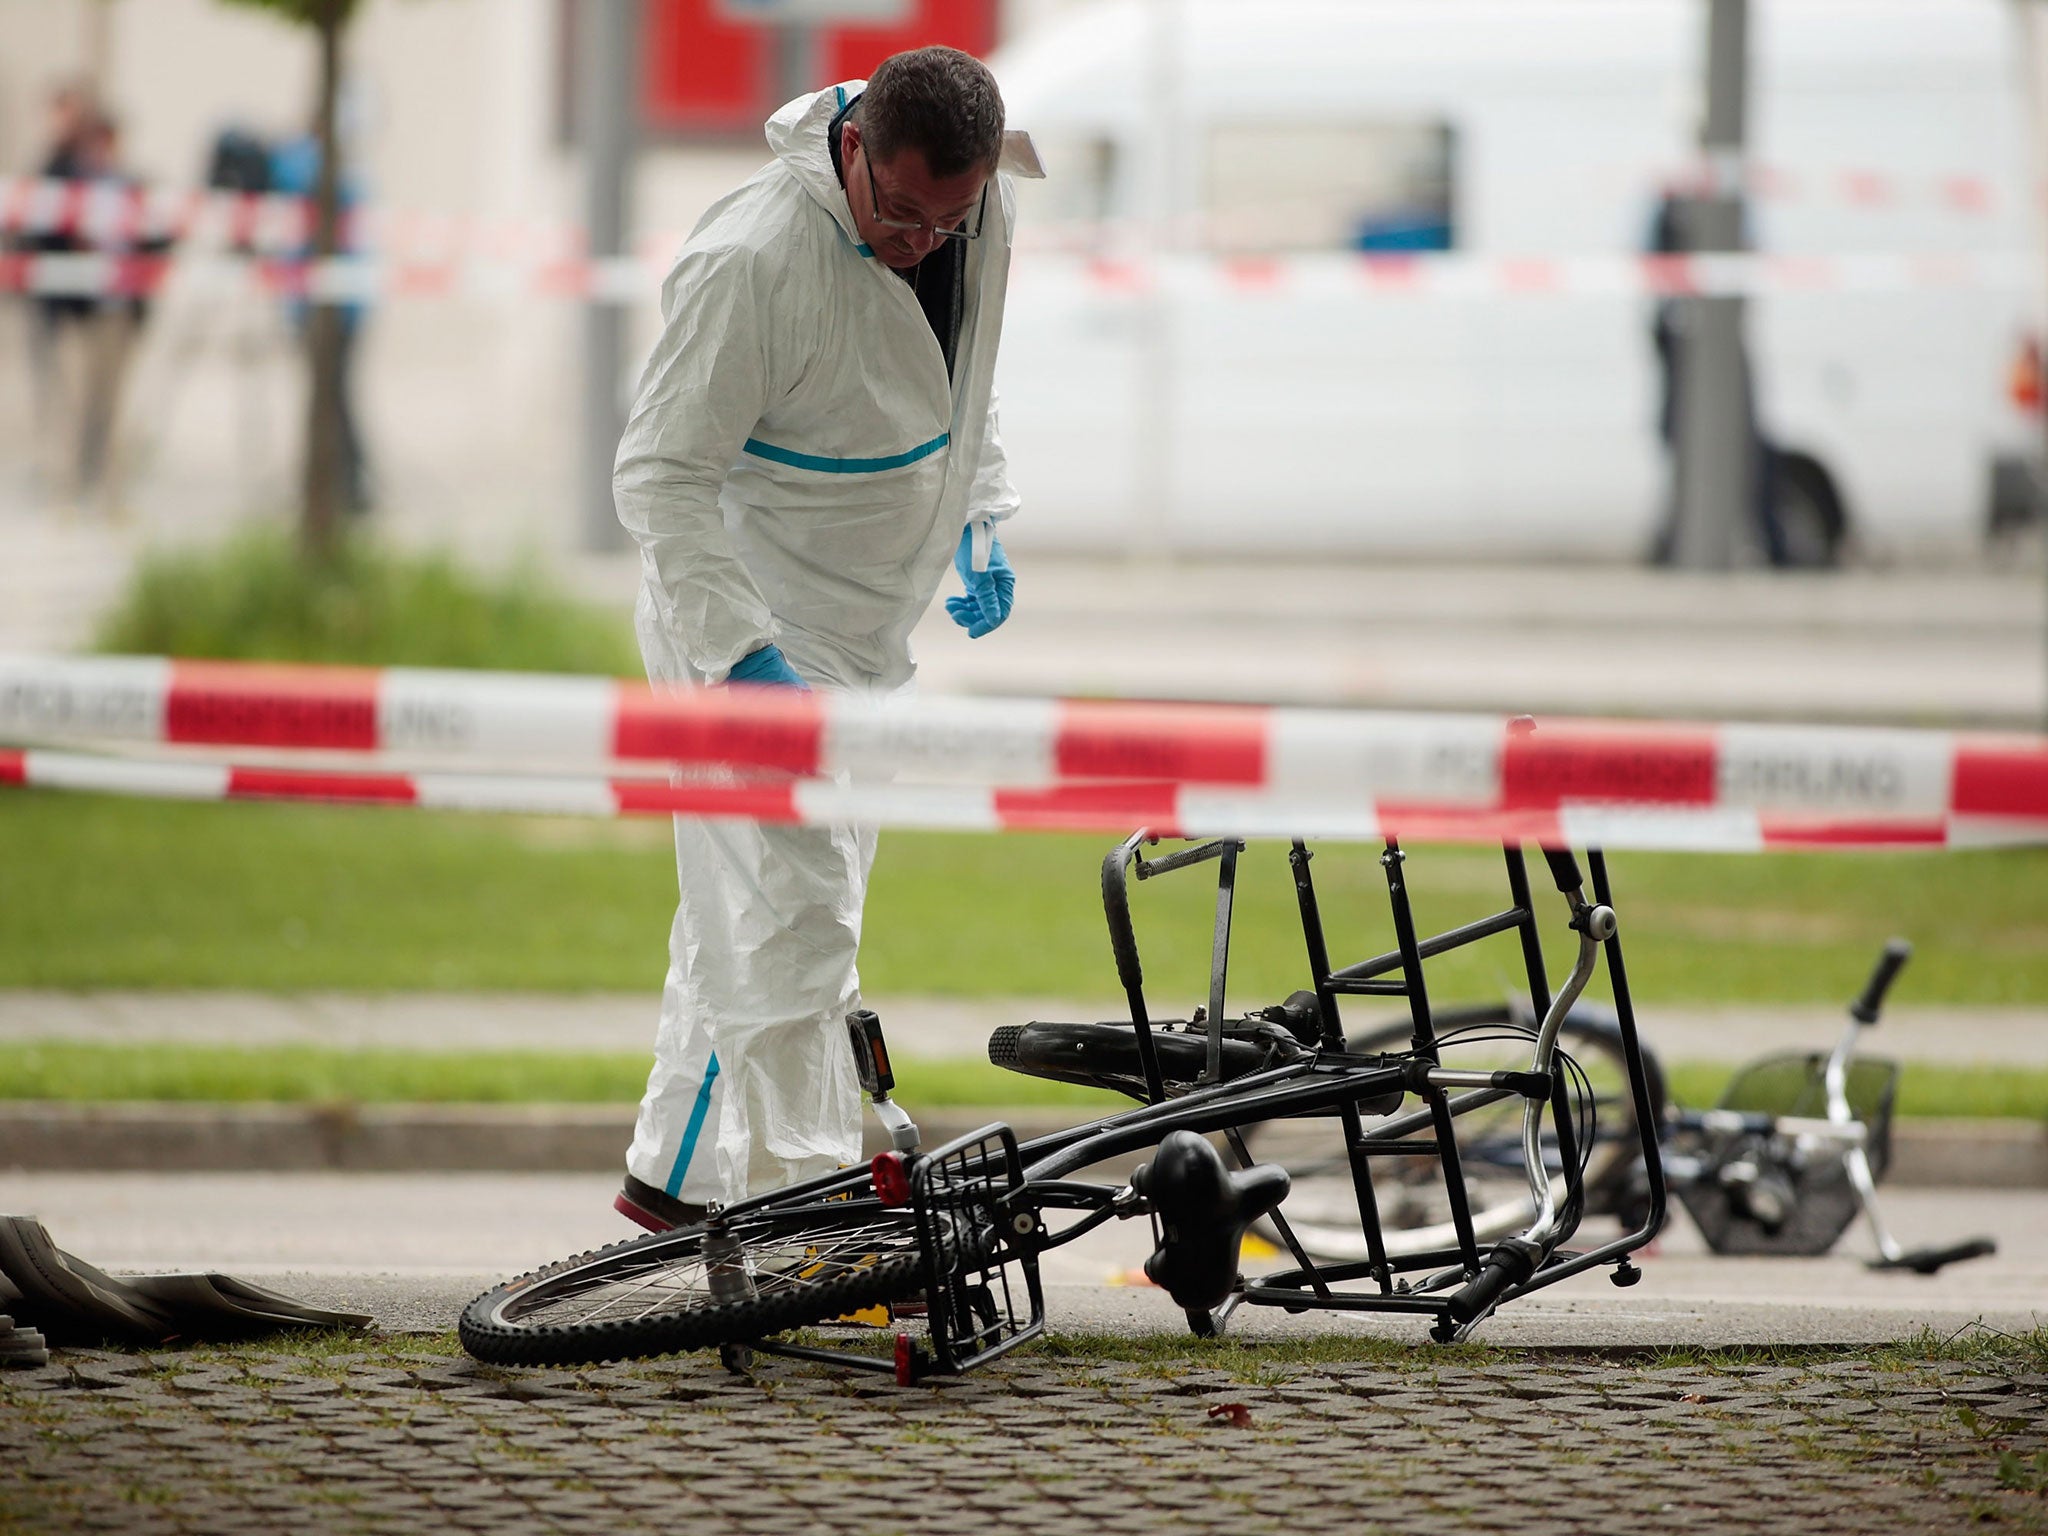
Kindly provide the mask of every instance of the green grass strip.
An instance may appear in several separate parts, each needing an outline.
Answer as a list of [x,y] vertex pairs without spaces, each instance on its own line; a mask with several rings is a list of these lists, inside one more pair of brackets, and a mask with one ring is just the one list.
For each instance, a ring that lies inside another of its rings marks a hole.
[[[628,1053],[457,1052],[288,1046],[260,1047],[39,1043],[0,1051],[0,1099],[84,1102],[153,1101],[203,1102],[516,1103],[631,1104],[640,1098],[650,1058]],[[918,1108],[1072,1106],[1109,1112],[1130,1102],[1116,1095],[1027,1077],[970,1059],[899,1059],[899,1091],[914,1113]],[[1924,1117],[2041,1119],[2048,1114],[2048,1070],[1912,1064],[1903,1073],[1897,1113]],[[1678,1103],[1711,1105],[1730,1073],[1724,1065],[1680,1063],[1666,1074]]]
[[[1044,1355],[1081,1363],[1105,1361],[1155,1367],[1168,1376],[1183,1370],[1221,1371],[1252,1384],[1282,1384],[1305,1369],[1362,1365],[1381,1370],[1435,1372],[1448,1362],[1466,1368],[1508,1367],[1523,1371],[1534,1363],[1561,1358],[1557,1351],[1483,1343],[1461,1345],[1452,1350],[1420,1352],[1409,1339],[1350,1336],[1196,1340],[1184,1333],[1116,1335],[1076,1331],[1052,1331],[1036,1349]],[[1975,1322],[1952,1332],[1924,1329],[1911,1339],[1863,1345],[1614,1346],[1608,1349],[1570,1350],[1570,1356],[1597,1355],[1635,1370],[1682,1369],[1731,1371],[1771,1365],[1799,1368],[1853,1360],[1885,1374],[1907,1373],[1925,1365],[1954,1362],[2037,1371],[2048,1368],[2048,1326],[2014,1334]]]
[[[1619,1346],[1560,1350],[1485,1342],[1421,1348],[1414,1338],[1349,1335],[1195,1339],[1184,1330],[1114,1334],[1074,1330],[1052,1331],[1023,1349],[1042,1363],[1074,1367],[1076,1386],[1089,1384],[1091,1367],[1115,1363],[1167,1381],[1198,1373],[1206,1382],[1217,1374],[1251,1386],[1279,1386],[1325,1372],[1369,1371],[1436,1378],[1447,1370],[1513,1373],[1517,1377],[1591,1357],[1603,1358],[1624,1379],[1669,1370],[1739,1374],[1770,1365],[1803,1374],[1850,1361],[1869,1369],[1881,1389],[1892,1376],[1913,1387],[1916,1373],[1933,1364],[1960,1363],[2012,1374],[2048,1371],[2048,1327],[2013,1333],[1975,1323],[1954,1331],[1926,1331],[1903,1341],[1858,1345]],[[291,1375],[266,1377],[268,1384],[295,1379],[346,1382],[354,1369],[406,1369],[465,1356],[456,1333],[373,1330],[368,1331],[296,1329],[241,1341],[192,1343],[160,1355],[163,1376],[181,1375],[197,1367],[285,1366]],[[672,1360],[625,1366],[626,1375],[665,1382],[673,1376]],[[798,1329],[789,1341],[844,1349],[847,1340]],[[986,1378],[1000,1384],[1004,1367],[998,1364]]]
[[[183,804],[0,789],[0,988],[642,991],[651,998],[661,985],[676,878],[668,824],[258,804]],[[2048,849],[1904,854],[1666,855],[1618,853],[1610,861],[1637,1008],[1652,1025],[1658,1006],[1757,1002],[1847,1005],[1889,935],[1905,934],[1918,948],[1894,995],[1901,1005],[2048,1005]],[[1104,931],[1098,875],[1108,836],[884,833],[868,899],[860,970],[870,995],[1112,997],[1120,994]],[[1277,1001],[1305,983],[1306,960],[1284,846],[1257,843],[1241,864],[1230,975],[1233,1006]],[[1207,995],[1214,865],[1138,885],[1132,899],[1155,1013],[1183,1013]],[[1393,949],[1385,873],[1371,847],[1324,845],[1312,865],[1332,955],[1341,964]],[[1403,868],[1425,932],[1469,921],[1507,904],[1498,850],[1419,847]],[[1522,984],[1517,941],[1505,934],[1430,962],[1430,994],[1438,1003],[1498,997]],[[1560,974],[1567,956],[1561,902],[1537,879],[1550,965]]]
[[[1902,1067],[1894,1113],[1901,1117],[2048,1120],[2048,1068],[2014,1068],[1915,1062]],[[1717,1103],[1733,1069],[1724,1064],[1680,1063],[1666,1068],[1667,1091],[1676,1103],[1703,1108]]]
[[[0,1099],[78,1102],[160,1101],[201,1102],[504,1104],[633,1104],[641,1097],[652,1058],[639,1053],[466,1052],[285,1046],[260,1047],[38,1043],[0,1051]],[[947,1108],[962,1105],[1112,1105],[1113,1097],[1093,1090],[1031,1079],[976,1061],[905,1062],[896,1063],[906,1099],[917,1107]]]

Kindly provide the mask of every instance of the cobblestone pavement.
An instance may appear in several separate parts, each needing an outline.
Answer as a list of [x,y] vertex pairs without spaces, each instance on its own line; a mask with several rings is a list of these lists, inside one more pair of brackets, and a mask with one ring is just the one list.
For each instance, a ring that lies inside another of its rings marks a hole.
[[58,1351],[48,1367],[0,1375],[0,1528],[155,1532],[672,1531],[682,1515],[693,1530],[762,1532],[1267,1530],[1580,1532],[1599,1529],[1873,1532],[2048,1529],[2048,1364],[2037,1333],[2029,1346],[1960,1360],[1929,1351],[1614,1360],[1526,1351],[1364,1349],[1350,1359],[1241,1348],[1052,1341],[964,1378],[901,1390],[882,1377],[768,1360],[747,1380],[698,1355],[583,1370],[495,1370],[454,1354],[446,1336],[323,1336],[277,1345],[147,1352]]

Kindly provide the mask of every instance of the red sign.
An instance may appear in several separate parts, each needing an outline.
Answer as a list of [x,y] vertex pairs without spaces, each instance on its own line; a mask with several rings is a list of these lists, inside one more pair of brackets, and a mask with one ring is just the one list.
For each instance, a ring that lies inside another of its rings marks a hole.
[[[644,7],[643,85],[645,122],[650,129],[674,133],[754,133],[784,99],[778,74],[775,28],[733,22],[722,17],[716,0],[648,0]],[[899,26],[829,26],[817,28],[817,53],[824,76],[813,83],[819,88],[846,79],[863,78],[887,55],[910,48],[941,43],[982,57],[996,42],[997,0],[912,0],[910,20]]]

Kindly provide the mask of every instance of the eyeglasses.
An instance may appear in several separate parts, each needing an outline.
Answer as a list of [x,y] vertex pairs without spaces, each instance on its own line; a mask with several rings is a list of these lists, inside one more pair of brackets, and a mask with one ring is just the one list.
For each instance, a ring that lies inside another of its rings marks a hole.
[[918,236],[934,235],[947,240],[972,240],[980,237],[984,223],[988,186],[984,183],[980,199],[970,224],[959,228],[943,228],[928,223],[891,217],[883,213],[880,206],[872,159],[864,142],[859,150],[867,160],[871,205],[876,224],[884,228]]

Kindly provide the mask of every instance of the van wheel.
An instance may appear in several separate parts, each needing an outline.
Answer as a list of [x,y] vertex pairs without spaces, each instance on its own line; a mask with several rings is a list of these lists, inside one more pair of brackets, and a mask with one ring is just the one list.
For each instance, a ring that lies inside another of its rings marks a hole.
[[1772,511],[1778,531],[1776,563],[1787,568],[1815,569],[1836,567],[1840,562],[1847,524],[1839,496],[1826,470],[1814,459],[1797,453],[1773,453],[1770,458],[1772,478]]

